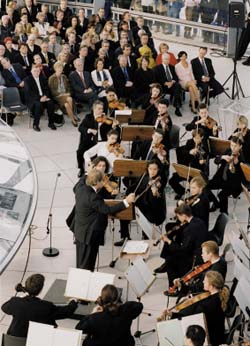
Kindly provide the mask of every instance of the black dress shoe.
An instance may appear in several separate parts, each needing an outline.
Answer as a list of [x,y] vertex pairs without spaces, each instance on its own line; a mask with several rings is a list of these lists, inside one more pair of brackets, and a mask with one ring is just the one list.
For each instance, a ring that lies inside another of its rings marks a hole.
[[167,272],[167,264],[165,261],[162,265],[154,270],[154,273],[163,273]]
[[114,246],[123,246],[124,242],[125,242],[125,238],[122,238],[121,240],[114,243]]
[[56,126],[52,123],[48,125],[49,128],[53,130],[57,130]]
[[250,66],[250,58],[249,58],[242,63],[242,64],[246,66]]
[[40,132],[41,130],[39,126],[37,125],[33,125],[33,130],[37,132]]
[[176,116],[181,117],[182,117],[182,114],[179,108],[176,108],[175,113]]
[[211,212],[215,212],[219,207],[219,205],[215,203],[213,203],[209,210]]

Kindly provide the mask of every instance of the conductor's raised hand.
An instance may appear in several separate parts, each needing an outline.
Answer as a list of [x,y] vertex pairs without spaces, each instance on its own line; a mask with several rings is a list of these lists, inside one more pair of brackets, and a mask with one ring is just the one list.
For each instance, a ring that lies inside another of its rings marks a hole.
[[135,193],[131,193],[126,197],[126,201],[130,204],[135,202]]

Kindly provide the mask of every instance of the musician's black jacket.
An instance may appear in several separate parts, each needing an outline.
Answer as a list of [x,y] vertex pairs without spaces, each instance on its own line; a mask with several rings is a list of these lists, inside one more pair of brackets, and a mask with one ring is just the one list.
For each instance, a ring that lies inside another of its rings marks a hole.
[[225,329],[224,325],[225,319],[225,315],[222,309],[221,305],[221,301],[218,293],[211,295],[207,298],[196,303],[184,309],[177,313],[173,313],[172,318],[177,318],[196,314],[200,313],[204,313],[206,318],[207,326],[211,345],[214,346],[220,345],[224,343],[224,335]]
[[121,305],[116,313],[114,313],[107,311],[94,313],[90,315],[86,316],[76,325],[76,329],[82,330],[83,334],[87,334],[87,338],[84,340],[83,345],[86,346],[134,346],[135,342],[130,330],[131,325],[133,320],[142,312],[143,306],[141,303],[135,302],[126,302],[125,304]]
[[[246,163],[250,163],[250,129],[247,129],[245,136],[243,136],[243,140],[244,140],[242,147],[242,151],[244,158],[244,159]],[[229,141],[231,139],[236,132],[238,132],[238,129],[236,129],[233,134],[229,137]]]
[[194,123],[197,123],[195,122],[201,119],[202,118],[198,115],[193,118],[193,119],[190,123],[186,125],[185,129],[187,130],[185,131],[191,131],[197,128],[199,128],[203,129],[204,133],[204,139],[206,140],[211,136],[216,137],[218,136],[218,132],[215,134],[214,134],[212,129],[208,128],[208,127],[201,124],[198,124],[198,126]]
[[207,196],[204,192],[202,192],[194,203],[190,205],[192,211],[192,215],[201,219],[205,224],[208,230],[209,220],[209,200]]
[[50,302],[41,299],[37,297],[27,296],[22,298],[20,297],[13,297],[8,301],[3,304],[1,308],[3,312],[13,317],[12,321],[7,332],[7,334],[18,337],[26,337],[28,332],[29,322],[30,321],[41,323],[48,324],[56,326],[56,320],[70,317],[77,308],[77,304],[75,301],[71,301],[67,306],[57,306]]

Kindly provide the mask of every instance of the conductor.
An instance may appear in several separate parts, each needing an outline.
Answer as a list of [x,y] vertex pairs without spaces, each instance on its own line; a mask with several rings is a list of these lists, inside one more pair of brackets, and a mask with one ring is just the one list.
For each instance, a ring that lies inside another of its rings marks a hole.
[[104,245],[104,236],[108,221],[108,214],[114,214],[129,207],[129,204],[135,201],[135,196],[133,193],[128,195],[123,201],[113,206],[106,205],[102,197],[97,193],[103,186],[103,181],[104,175],[102,172],[92,169],[88,174],[86,181],[86,185],[79,185],[76,187],[75,194],[76,203],[75,208],[75,225],[74,230],[76,242],[76,262],[77,268],[80,268],[94,271],[95,263],[99,247],[99,245]]

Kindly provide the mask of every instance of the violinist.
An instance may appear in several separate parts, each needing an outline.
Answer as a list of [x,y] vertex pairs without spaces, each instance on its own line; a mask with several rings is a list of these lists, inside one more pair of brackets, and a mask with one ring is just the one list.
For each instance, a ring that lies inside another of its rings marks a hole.
[[219,272],[213,271],[208,271],[205,275],[203,283],[204,289],[208,294],[206,298],[204,294],[199,300],[199,295],[192,298],[188,301],[180,304],[188,306],[180,310],[179,310],[178,306],[174,307],[180,311],[176,312],[172,312],[171,309],[165,310],[163,314],[166,316],[173,318],[178,318],[182,317],[196,314],[201,313],[205,314],[210,342],[212,346],[220,345],[224,343],[225,324],[225,312],[227,307],[227,303],[229,298],[229,292],[228,288],[224,286],[224,280],[222,276]]
[[85,169],[86,172],[92,158],[96,156],[104,156],[108,160],[110,169],[108,173],[111,173],[113,169],[113,164],[116,159],[120,159],[123,158],[123,155],[125,151],[118,142],[117,143],[119,134],[116,130],[110,130],[107,134],[107,141],[103,142],[99,142],[84,153]]
[[[190,139],[186,142],[185,146],[179,147],[177,150],[177,157],[178,163],[195,168],[200,170],[204,173],[204,177],[206,177],[208,169],[208,149],[204,140],[204,133],[203,129],[199,128],[192,131],[192,139]],[[179,183],[185,179],[181,177],[175,171],[169,181],[170,185],[176,193],[176,199],[179,200],[185,192],[185,188]]]
[[208,109],[206,105],[202,103],[199,106],[199,114],[193,118],[192,122],[186,125],[185,129],[187,130],[185,131],[190,131],[197,128],[202,128],[204,132],[204,141],[207,141],[210,136],[217,137],[218,137],[218,133],[219,129],[217,122],[217,121],[210,117],[208,113]]
[[242,152],[244,156],[245,162],[246,163],[250,163],[250,129],[248,129],[248,120],[246,116],[242,115],[237,119],[237,128],[229,138],[230,140],[232,137],[233,136],[239,136],[243,141],[242,148]]
[[[211,180],[210,180],[207,185],[209,201],[214,203],[213,204],[209,211],[214,211],[219,207],[221,212],[228,214],[228,198],[231,194],[235,199],[239,196],[242,190],[241,184],[243,180],[243,174],[240,166],[240,162],[244,162],[244,158],[242,152],[242,140],[236,136],[231,137],[230,149],[227,149],[224,155],[218,156],[215,159],[215,163],[219,165],[219,168]],[[211,190],[220,190],[218,196],[219,202]]]
[[158,103],[158,117],[157,117],[154,125],[155,127],[155,129],[160,129],[162,130],[164,134],[162,143],[164,144],[166,148],[169,148],[170,147],[170,143],[169,134],[171,130],[172,126],[172,120],[169,114],[168,113],[168,108],[169,104],[168,100],[164,99],[160,99]]
[[[200,265],[197,270],[197,276],[195,273],[196,269],[195,269],[183,277],[190,275],[191,280],[179,279],[179,278],[174,280],[174,284],[177,289],[178,287],[178,296],[186,295],[189,293],[197,293],[202,292],[203,288],[203,282],[205,274],[208,270],[212,270],[218,272],[222,275],[224,281],[226,276],[227,270],[227,263],[224,257],[219,255],[219,248],[218,244],[214,241],[207,241],[201,244],[202,252],[202,257],[204,264],[208,263],[208,267],[204,265],[204,270],[200,271],[199,268],[202,268],[203,265]],[[167,295],[171,296],[172,294],[170,293]]]
[[114,118],[115,112],[115,110],[122,110],[126,108],[126,104],[122,102],[119,102],[116,92],[114,88],[115,87],[108,87],[106,90],[106,96],[103,100],[104,104],[104,110],[107,115]]
[[204,222],[200,219],[196,217],[193,217],[191,207],[185,204],[182,204],[175,209],[175,213],[181,224],[186,224],[181,234],[177,234],[173,240],[166,234],[162,235],[162,239],[164,244],[161,254],[161,256],[165,261],[159,268],[155,269],[155,273],[160,273],[167,272],[168,276],[169,286],[173,286],[173,280],[177,277],[181,277],[191,269],[193,265],[197,265],[202,263],[201,254],[201,244],[207,240],[208,234],[207,228]]
[[[161,166],[158,160],[152,160],[148,162],[147,170],[144,175],[142,179],[141,178],[135,183],[130,186],[127,190],[126,194],[136,191],[136,200],[135,204],[140,210],[150,223],[157,225],[161,225],[165,220],[166,216],[166,205],[164,189],[166,184],[166,179],[161,174]],[[121,241],[115,243],[116,246],[122,246],[126,238],[130,238],[129,233],[129,222],[122,219],[121,224]]]
[[202,327],[199,325],[189,325],[186,331],[185,338],[185,346],[203,346],[205,342],[206,336],[206,332],[203,327]]

